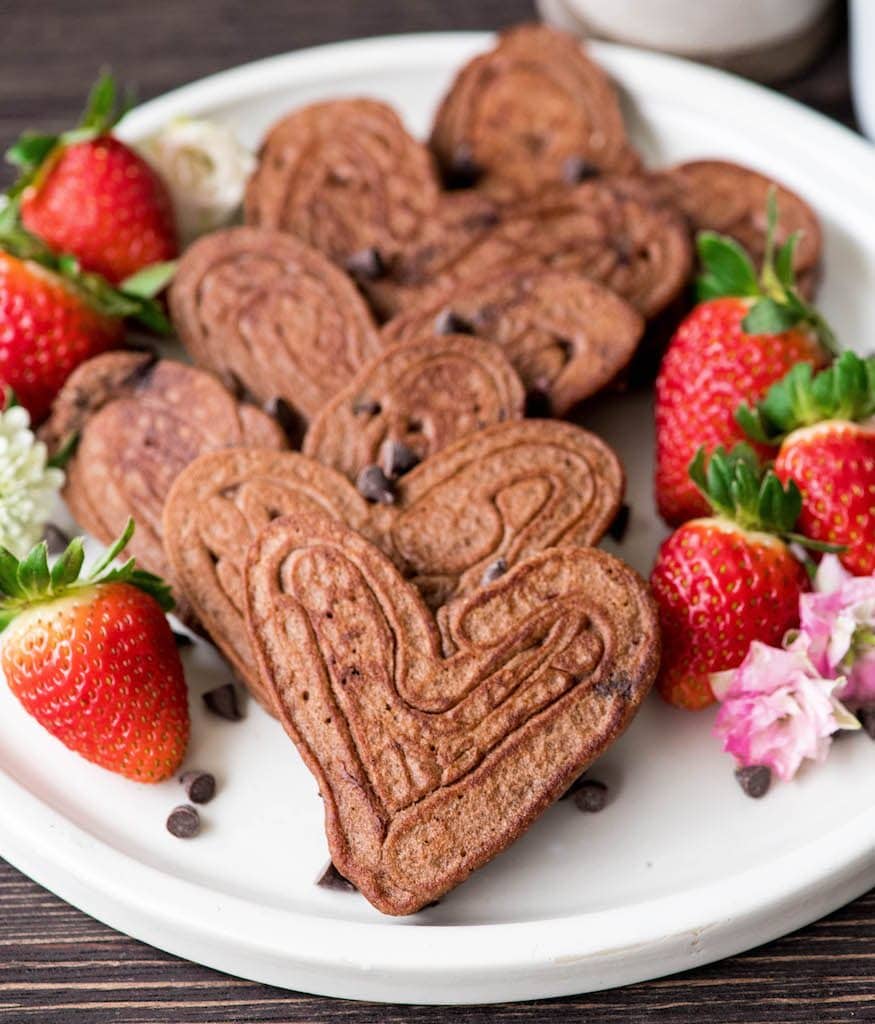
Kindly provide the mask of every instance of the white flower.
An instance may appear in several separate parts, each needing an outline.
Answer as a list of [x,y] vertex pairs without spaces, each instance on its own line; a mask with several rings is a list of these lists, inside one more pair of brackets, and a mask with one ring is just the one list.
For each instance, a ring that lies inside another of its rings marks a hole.
[[247,179],[254,169],[255,159],[228,128],[208,120],[180,118],[171,122],[140,145],[140,152],[154,167],[168,186],[176,211],[178,226],[183,242],[188,242],[199,235],[217,228],[229,222],[241,204]]
[[23,557],[41,539],[43,530],[64,479],[61,469],[47,467],[47,447],[36,439],[30,428],[29,413],[22,406],[13,406],[0,413],[0,543],[19,557]]

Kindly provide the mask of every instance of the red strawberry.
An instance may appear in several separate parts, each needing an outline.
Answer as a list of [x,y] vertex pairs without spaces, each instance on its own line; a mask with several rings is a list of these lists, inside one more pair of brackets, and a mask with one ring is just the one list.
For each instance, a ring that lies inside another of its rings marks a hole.
[[112,283],[119,283],[149,265],[170,260],[178,254],[178,243],[172,203],[166,187],[154,170],[134,151],[110,133],[120,116],[113,78],[105,74],[92,91],[84,117],[76,129],[58,137],[27,134],[8,154],[24,171],[24,176],[14,190],[20,194],[21,219],[25,227],[56,251],[73,254],[85,270],[101,274]]
[[116,571],[107,566],[126,544],[134,530],[132,520],[122,536],[86,579],[79,578],[83,560],[82,540],[76,538],[49,570],[45,543],[36,546],[21,563],[7,549],[0,549],[0,627],[5,628],[1,662],[8,685],[26,710],[67,747],[103,767],[140,782],[157,782],[173,776],[183,760],[189,736],[187,693],[181,661],[165,612],[172,604],[168,587],[160,579],[135,568],[132,560]]
[[781,444],[775,462],[775,473],[783,480],[794,480],[804,496],[798,529],[815,540],[845,547],[839,556],[848,569],[859,576],[875,573],[875,357],[865,360],[847,351],[828,369],[813,377],[810,365],[795,366],[782,381],[773,386],[755,411],[743,406],[737,418],[750,435],[762,443]]
[[802,505],[800,493],[792,481],[785,490],[772,471],[762,475],[751,450],[741,446],[728,455],[720,448],[712,454],[706,469],[704,449],[700,449],[689,472],[716,514],[685,523],[662,544],[650,580],[659,611],[664,653],[656,688],[669,703],[688,709],[702,709],[715,700],[710,684],[710,674],[739,666],[753,640],[778,645],[787,630],[797,625],[799,596],[807,587],[807,574],[786,543]]
[[773,262],[772,247],[776,218],[774,203],[770,198],[767,254],[759,283],[749,257],[734,241],[705,231],[697,240],[705,274],[699,281],[700,302],[679,326],[663,359],[656,385],[656,499],[661,516],[673,526],[708,512],[707,503],[691,481],[687,469],[698,448],[731,447],[745,437],[733,418],[739,403],[756,401],[792,366],[802,360],[818,367],[827,364],[833,335],[815,310],[805,304],[795,291],[792,267],[796,236],[782,246]]
[[14,207],[8,206],[0,215],[0,387],[11,388],[36,423],[46,416],[55,395],[74,368],[83,361],[121,343],[124,332],[123,317],[131,316],[162,334],[170,329],[158,303],[148,297],[165,286],[171,267],[165,264],[148,269],[124,285],[125,291],[113,289],[101,276],[81,272],[74,258],[54,255],[43,243],[23,230],[17,222]]

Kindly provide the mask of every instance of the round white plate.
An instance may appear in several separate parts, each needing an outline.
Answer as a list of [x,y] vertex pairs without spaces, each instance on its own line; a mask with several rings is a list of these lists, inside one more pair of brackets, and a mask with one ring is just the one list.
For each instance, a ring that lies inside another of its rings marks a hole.
[[[185,654],[192,692],[193,738],[188,765],[216,772],[220,795],[203,810],[204,833],[186,844],[167,835],[165,815],[183,797],[177,782],[139,788],[72,755],[28,718],[3,686],[0,690],[0,855],[87,913],[158,947],[236,975],[315,993],[387,1001],[466,1003],[546,997],[614,986],[688,968],[740,951],[810,922],[875,885],[875,745],[863,735],[842,739],[826,764],[755,802],[743,796],[732,776],[732,764],[709,735],[712,713],[680,713],[651,698],[625,736],[602,759],[593,773],[610,785],[611,803],[601,815],[582,815],[569,801],[556,804],[521,840],[434,908],[401,920],[382,917],[358,895],[328,891],[313,885],[328,860],[315,784],[280,729],[252,703],[245,721],[233,724],[207,717],[197,694],[227,678],[227,670],[205,645]],[[593,48],[626,91],[636,140],[654,164],[707,153],[740,159],[777,175],[810,199],[824,216],[827,260],[822,300],[841,337],[859,346],[875,343],[875,150],[845,130],[765,90],[678,60],[611,46]],[[146,104],[125,121],[125,135],[135,140],[177,115],[207,115],[229,123],[253,146],[276,117],[300,104],[329,96],[367,94],[394,102],[414,132],[425,134],[436,101],[461,63],[490,42],[485,34],[446,34],[369,40],[315,49],[231,70]],[[646,573],[662,532],[650,497],[650,415],[646,398],[613,398],[584,417],[618,447],[629,469],[632,523],[620,553]]]

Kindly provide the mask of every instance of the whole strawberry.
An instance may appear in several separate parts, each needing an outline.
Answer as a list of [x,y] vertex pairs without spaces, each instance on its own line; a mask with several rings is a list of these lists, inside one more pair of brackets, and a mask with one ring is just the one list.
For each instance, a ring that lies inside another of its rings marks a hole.
[[119,569],[108,568],[114,557],[122,551],[134,529],[130,521],[123,535],[87,577],[80,578],[84,552],[81,539],[74,539],[50,570],[45,543],[38,544],[22,562],[4,548],[0,548],[0,627],[5,631],[0,661],[9,687],[24,707],[49,732],[86,759],[138,782],[157,782],[172,776],[182,763],[189,736],[187,694],[182,665],[165,613],[172,605],[169,589],[159,578],[135,568],[132,560]]
[[775,461],[775,472],[782,480],[794,480],[803,494],[799,528],[809,538],[844,547],[839,556],[846,567],[857,576],[875,574],[875,357],[864,360],[850,352],[844,352],[832,367],[814,376],[809,365],[795,366],[780,383],[775,384],[755,410],[744,406],[738,410],[738,421],[750,436],[762,444],[780,445]]
[[112,288],[104,279],[81,271],[74,258],[57,255],[19,226],[12,206],[0,213],[0,387],[11,388],[36,424],[47,415],[53,399],[66,379],[79,363],[121,343],[124,335],[123,317],[133,317],[162,334],[170,329],[159,306],[150,296],[165,285],[171,268],[167,264],[146,270],[124,284],[125,291]]
[[688,709],[702,709],[715,700],[710,684],[710,674],[734,668],[742,662],[753,640],[777,646],[787,630],[797,625],[799,596],[807,587],[807,573],[788,547],[801,505],[801,495],[792,481],[785,489],[771,470],[763,476],[752,451],[741,445],[728,455],[722,448],[713,452],[705,467],[705,452],[701,448],[689,470],[693,481],[715,513],[710,517],[691,520],[682,525],[661,546],[650,580],[659,611],[663,645],[663,660],[656,688],[669,703]]
[[103,75],[93,89],[83,118],[77,128],[60,136],[25,134],[6,156],[20,167],[24,175],[16,187],[23,225],[55,251],[73,254],[85,270],[101,274],[112,283],[119,283],[149,265],[173,259],[179,253],[173,207],[167,188],[149,164],[111,133],[122,113],[115,84],[110,75]]
[[792,236],[773,257],[773,242],[777,213],[773,197],[769,198],[767,252],[759,281],[748,256],[734,240],[703,231],[698,237],[698,248],[705,273],[698,282],[700,302],[679,326],[666,351],[656,383],[656,462],[655,489],[659,513],[672,526],[707,513],[709,507],[688,476],[688,465],[701,445],[709,451],[721,445],[727,449],[745,438],[733,415],[741,402],[755,402],[794,364],[803,361],[817,367],[826,365],[833,342],[831,332],[818,313],[797,295],[793,276],[793,254],[799,236]]

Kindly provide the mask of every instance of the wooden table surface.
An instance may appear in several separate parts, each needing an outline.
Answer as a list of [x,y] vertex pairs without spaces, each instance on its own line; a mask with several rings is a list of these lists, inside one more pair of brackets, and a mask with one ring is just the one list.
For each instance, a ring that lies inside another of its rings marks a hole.
[[[340,1021],[351,1023],[416,1021],[587,1022],[724,1024],[875,1022],[875,891],[815,925],[749,953],[675,977],[602,993],[547,1002],[451,1010],[420,1007],[383,1007],[294,994],[224,976],[157,951],[114,932],[63,903],[0,860],[0,1022],[46,1024],[161,1022],[165,1024]],[[99,65],[111,65],[124,80],[135,83],[143,100],[200,76],[258,57],[338,39],[401,31],[493,28],[532,16],[531,4],[523,0],[177,0],[42,0],[38,3],[0,0],[3,58],[0,62],[0,143],[4,147],[26,126],[58,130],[70,124]],[[841,29],[826,54],[803,78],[782,86],[786,92],[851,125],[846,44]]]

